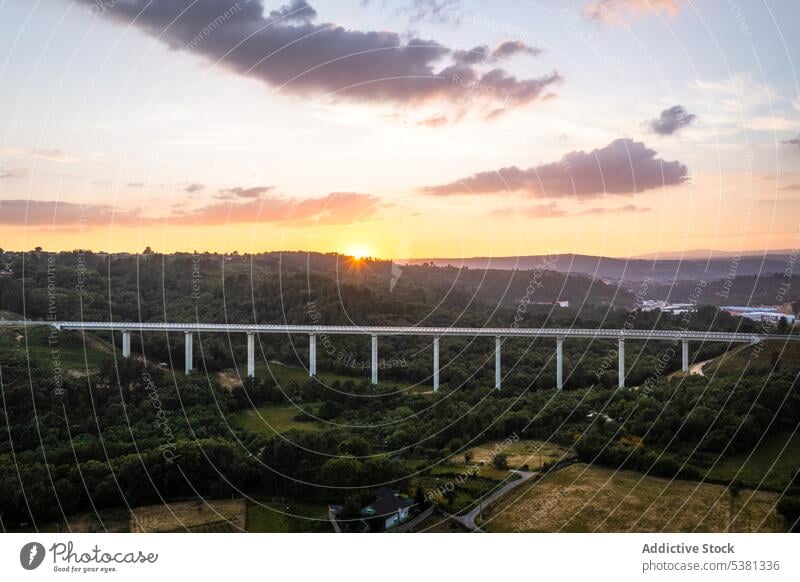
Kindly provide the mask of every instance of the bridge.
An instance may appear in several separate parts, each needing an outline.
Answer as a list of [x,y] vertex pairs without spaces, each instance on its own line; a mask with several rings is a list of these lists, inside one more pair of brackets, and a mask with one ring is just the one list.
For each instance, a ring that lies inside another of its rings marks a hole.
[[314,377],[317,373],[317,336],[338,335],[365,335],[371,337],[371,383],[378,384],[378,337],[405,336],[433,337],[433,390],[438,391],[440,386],[439,341],[441,337],[479,337],[486,336],[495,338],[495,388],[501,389],[501,354],[503,338],[554,338],[556,342],[556,388],[563,389],[563,343],[568,338],[597,339],[616,339],[618,343],[618,364],[619,388],[625,388],[625,340],[666,341],[682,343],[682,371],[689,372],[689,342],[759,343],[766,340],[783,341],[800,341],[800,335],[674,330],[544,328],[399,327],[379,326],[340,326],[210,323],[104,322],[62,321],[10,321],[2,320],[0,326],[46,326],[61,330],[98,331],[120,332],[122,336],[122,354],[125,359],[131,357],[131,334],[149,332],[182,332],[185,339],[185,371],[187,375],[193,371],[193,337],[195,333],[242,333],[247,335],[247,376],[255,376],[255,334],[307,335],[309,339],[309,376]]

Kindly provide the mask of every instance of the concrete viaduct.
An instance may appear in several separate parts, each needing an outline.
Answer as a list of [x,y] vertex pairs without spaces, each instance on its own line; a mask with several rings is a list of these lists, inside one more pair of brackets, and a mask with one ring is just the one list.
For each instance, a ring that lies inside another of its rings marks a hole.
[[438,392],[440,383],[439,338],[451,336],[470,337],[486,336],[495,338],[495,388],[501,388],[501,347],[504,338],[554,338],[556,342],[556,388],[563,389],[563,343],[568,338],[601,339],[616,339],[618,343],[618,364],[619,388],[625,388],[625,342],[631,340],[682,342],[682,371],[689,372],[689,342],[758,343],[765,340],[786,341],[800,341],[800,335],[788,335],[676,330],[588,329],[562,328],[496,328],[422,327],[347,326],[222,324],[208,323],[145,323],[46,321],[1,321],[0,325],[28,326],[39,325],[53,327],[59,330],[103,331],[121,332],[122,336],[122,356],[128,358],[131,354],[131,333],[136,332],[183,332],[185,339],[185,370],[188,375],[193,369],[193,334],[198,333],[243,333],[247,335],[247,376],[255,376],[255,334],[280,334],[307,335],[309,339],[309,374],[312,378],[317,372],[317,335],[371,335],[371,383],[378,384],[378,337],[405,336],[433,337],[433,389]]

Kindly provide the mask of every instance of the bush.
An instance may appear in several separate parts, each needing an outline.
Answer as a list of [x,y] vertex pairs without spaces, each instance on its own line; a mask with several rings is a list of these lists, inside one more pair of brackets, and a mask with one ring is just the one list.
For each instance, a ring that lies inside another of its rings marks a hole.
[[494,455],[492,462],[495,468],[499,470],[508,470],[508,461],[506,453],[498,453]]

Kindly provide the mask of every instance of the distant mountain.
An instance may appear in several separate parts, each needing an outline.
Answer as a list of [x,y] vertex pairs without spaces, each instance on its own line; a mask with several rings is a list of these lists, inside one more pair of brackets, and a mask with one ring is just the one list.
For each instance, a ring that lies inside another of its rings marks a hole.
[[737,256],[708,259],[627,259],[571,254],[551,255],[540,255],[513,257],[479,257],[463,259],[434,258],[402,261],[407,264],[417,265],[431,263],[438,266],[446,266],[482,270],[486,269],[527,271],[539,269],[552,270],[565,274],[580,274],[607,281],[616,281],[626,283],[642,281],[648,278],[661,283],[686,280],[701,280],[710,281],[732,277],[776,274],[785,272],[789,263],[789,255],[771,254],[763,256]]
[[677,260],[702,259],[702,260],[713,259],[733,258],[737,256],[742,257],[761,257],[773,255],[782,256],[789,256],[793,251],[786,249],[767,251],[760,250],[737,251],[726,251],[707,249],[693,249],[682,251],[669,251],[643,254],[631,257],[632,259],[665,260],[673,259]]

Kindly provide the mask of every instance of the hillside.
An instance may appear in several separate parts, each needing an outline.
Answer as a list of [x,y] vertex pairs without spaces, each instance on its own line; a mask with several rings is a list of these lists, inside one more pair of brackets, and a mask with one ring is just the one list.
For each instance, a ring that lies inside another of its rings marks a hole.
[[649,279],[664,283],[677,280],[703,280],[708,281],[727,277],[732,273],[736,276],[770,275],[785,272],[790,257],[780,254],[768,254],[760,256],[671,259],[616,258],[573,254],[557,254],[514,257],[436,258],[407,260],[408,264],[416,265],[429,263],[442,266],[466,267],[472,269],[528,270],[540,268],[548,268],[564,274],[580,274],[606,280],[633,282]]

